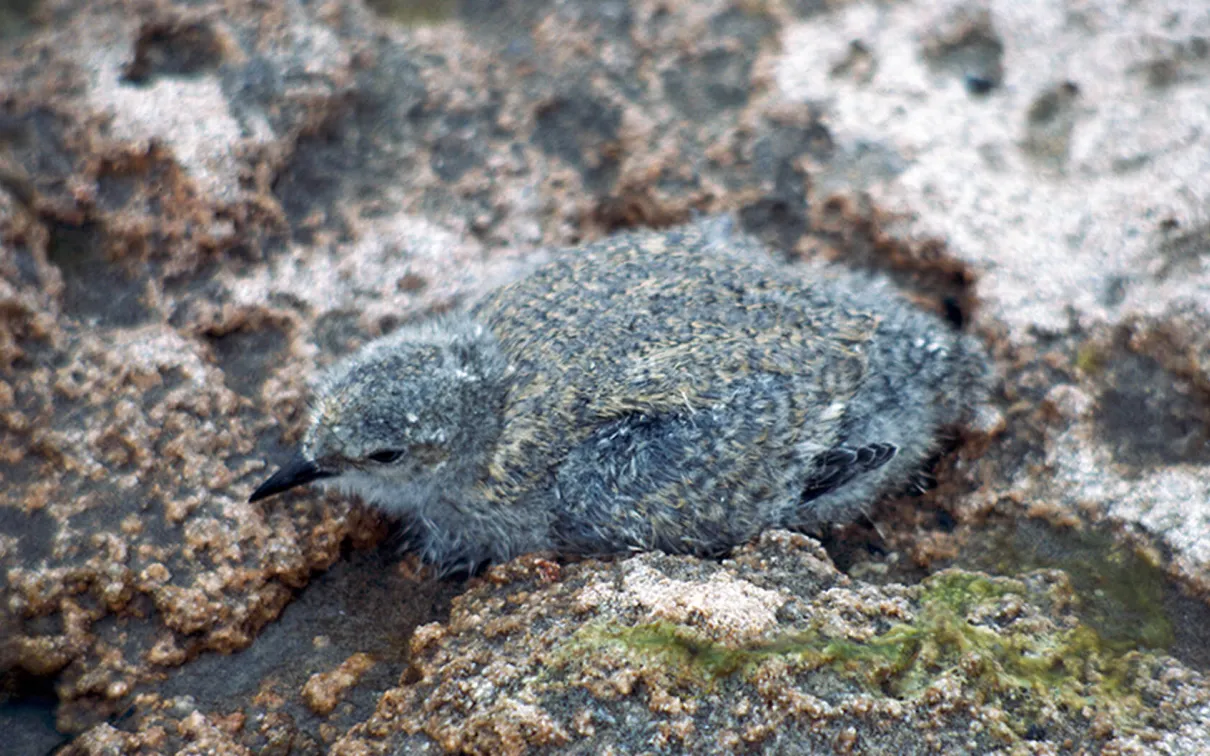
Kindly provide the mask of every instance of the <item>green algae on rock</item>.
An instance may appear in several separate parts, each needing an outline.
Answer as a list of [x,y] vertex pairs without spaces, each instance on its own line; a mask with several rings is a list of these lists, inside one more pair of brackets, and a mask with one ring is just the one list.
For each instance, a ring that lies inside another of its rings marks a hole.
[[[623,752],[662,748],[700,752],[829,748],[839,741],[858,743],[867,751],[983,753],[1041,740],[1097,750],[1121,738],[1146,738],[1189,722],[1193,706],[1210,701],[1210,693],[1197,675],[1162,653],[1119,650],[1080,620],[1071,581],[1059,570],[1037,570],[1012,579],[956,569],[942,571],[913,586],[877,586],[851,581],[819,563],[817,545],[801,536],[775,530],[720,564],[652,553],[613,563],[586,562],[567,566],[557,582],[542,582],[540,565],[528,556],[491,571],[454,602],[449,622],[417,630],[408,683],[383,695],[376,713],[338,745],[337,753],[398,749],[433,741],[452,751],[517,753],[549,745],[574,750],[589,742]],[[815,574],[814,585],[790,587],[795,574]],[[1178,707],[1155,707],[1154,700],[1181,701]]]
[[[1133,548],[1107,531],[1091,528],[1053,528],[1033,519],[1015,523],[991,523],[973,537],[953,566],[1005,575],[1017,575],[1038,570],[1060,570],[1069,578],[1075,602],[1073,609],[1082,622],[1095,632],[1104,647],[1122,654],[1134,649],[1172,652],[1176,633],[1165,603],[1165,594],[1175,593],[1156,555]],[[1188,609],[1192,613],[1200,604],[1196,603]]]
[[1133,680],[1160,662],[1154,655],[1127,650],[1083,623],[1049,624],[1036,619],[1019,628],[999,623],[1014,614],[1020,616],[1032,591],[1025,581],[1037,583],[1066,605],[1073,598],[1066,576],[1058,572],[1039,572],[1013,579],[951,569],[935,574],[911,589],[917,608],[910,621],[892,623],[869,639],[836,638],[824,630],[822,619],[805,631],[785,634],[764,642],[737,647],[711,639],[692,627],[664,621],[632,625],[588,624],[574,635],[559,660],[569,666],[604,648],[621,648],[639,665],[654,664],[671,672],[670,677],[683,685],[715,684],[732,674],[749,681],[759,675],[763,662],[780,658],[779,671],[792,673],[829,672],[856,682],[870,692],[908,701],[926,694],[947,677],[970,689],[984,704],[998,705],[1015,714],[1004,722],[1004,738],[1023,738],[1038,719],[1053,719],[1060,710],[1078,711],[1085,708],[1110,716],[1115,725],[1129,729],[1144,712]]

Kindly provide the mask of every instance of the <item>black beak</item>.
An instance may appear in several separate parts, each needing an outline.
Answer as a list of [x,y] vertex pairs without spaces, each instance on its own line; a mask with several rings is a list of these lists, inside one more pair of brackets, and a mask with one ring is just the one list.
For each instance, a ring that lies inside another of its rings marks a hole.
[[254,491],[250,497],[249,503],[253,503],[268,497],[322,478],[332,477],[338,473],[321,470],[317,464],[301,455],[297,454]]

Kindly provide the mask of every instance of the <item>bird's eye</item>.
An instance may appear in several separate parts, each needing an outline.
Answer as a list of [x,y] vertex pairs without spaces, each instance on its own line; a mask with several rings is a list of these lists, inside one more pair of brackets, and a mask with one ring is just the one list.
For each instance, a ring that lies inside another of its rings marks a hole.
[[395,462],[404,454],[403,450],[393,449],[383,449],[374,452],[368,455],[368,459],[378,463],[387,464]]

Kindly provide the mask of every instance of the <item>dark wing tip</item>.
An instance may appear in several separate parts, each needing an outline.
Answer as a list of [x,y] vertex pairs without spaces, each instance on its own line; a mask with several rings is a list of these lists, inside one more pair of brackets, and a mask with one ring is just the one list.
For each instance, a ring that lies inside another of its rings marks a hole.
[[859,448],[837,447],[814,457],[815,472],[808,480],[801,495],[800,502],[806,503],[841,487],[860,475],[878,468],[884,465],[897,454],[898,449],[895,445],[887,443],[873,443]]

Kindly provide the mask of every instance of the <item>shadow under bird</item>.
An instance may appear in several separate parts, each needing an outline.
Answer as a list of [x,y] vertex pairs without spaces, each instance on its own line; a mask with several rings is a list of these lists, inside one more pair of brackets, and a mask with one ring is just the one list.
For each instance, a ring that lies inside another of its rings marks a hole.
[[979,342],[901,300],[885,280],[832,267],[777,265],[759,244],[716,219],[665,231],[625,233],[563,252],[527,277],[490,293],[466,312],[398,329],[333,366],[318,383],[312,415],[298,454],[254,491],[253,502],[311,481],[339,488],[404,521],[410,546],[445,572],[461,570],[540,549],[590,555],[656,549],[675,553],[720,554],[774,526],[799,528],[852,520],[885,494],[901,492],[936,448],[939,431],[963,423],[985,396],[991,371]]

